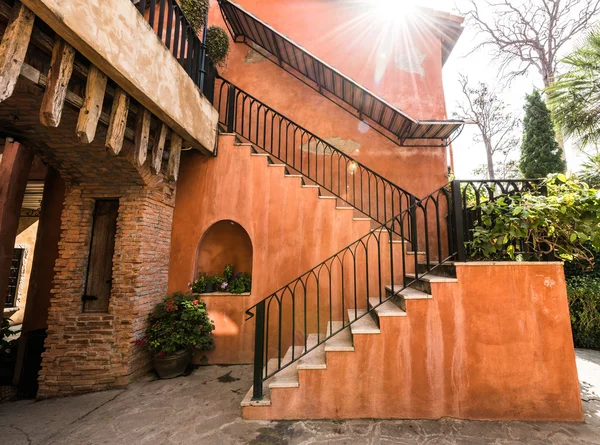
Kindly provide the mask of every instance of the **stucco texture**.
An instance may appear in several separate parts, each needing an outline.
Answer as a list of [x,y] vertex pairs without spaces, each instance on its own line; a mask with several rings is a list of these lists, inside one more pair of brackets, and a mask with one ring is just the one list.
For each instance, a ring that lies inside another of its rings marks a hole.
[[217,117],[215,110],[149,25],[130,0],[23,0],[24,4],[127,92],[178,133],[191,145],[212,153],[216,145]]
[[208,356],[210,364],[252,363],[253,339],[253,323],[245,321],[245,310],[289,282],[368,232],[370,228],[370,221],[353,221],[354,212],[350,210],[337,210],[335,199],[319,199],[317,188],[302,188],[300,178],[286,178],[282,167],[269,167],[264,156],[252,156],[248,146],[234,146],[234,136],[224,135],[219,138],[219,157],[209,159],[186,152],[182,158],[173,225],[171,258],[169,276],[169,292],[185,291],[196,276],[200,241],[207,230],[218,221],[233,221],[241,225],[248,234],[252,243],[252,296],[204,296],[207,307],[216,327],[214,334],[216,347]]
[[300,388],[271,388],[272,405],[268,407],[243,407],[243,415],[248,419],[422,418],[435,419],[446,417],[486,420],[583,421],[583,416],[562,263],[508,265],[467,263],[457,265],[458,283],[432,283],[433,300],[407,300],[407,317],[381,317],[381,334],[354,334],[355,352],[327,352],[327,370],[299,370]]
[[[351,2],[248,0],[239,0],[240,5],[348,76],[415,118],[444,119],[446,115],[442,78],[442,42],[429,30],[413,30],[406,36],[397,36],[393,48],[381,47],[381,28],[362,23],[358,29],[362,11]],[[246,58],[253,50],[244,43],[235,43],[221,74],[225,78],[323,139],[336,138],[353,141],[359,149],[348,154],[386,178],[420,197],[425,196],[447,182],[446,148],[413,148],[401,147],[372,129],[362,125],[360,120],[266,59],[247,63]],[[213,0],[209,19],[209,23],[225,26],[217,4]],[[402,63],[396,63],[397,59],[414,58],[416,53],[423,62],[408,72]],[[385,52],[389,57],[381,57]]]

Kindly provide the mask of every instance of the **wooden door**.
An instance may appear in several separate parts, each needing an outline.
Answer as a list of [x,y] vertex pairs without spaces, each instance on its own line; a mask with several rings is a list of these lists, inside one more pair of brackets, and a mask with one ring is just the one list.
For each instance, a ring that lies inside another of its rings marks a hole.
[[89,258],[85,293],[83,297],[84,303],[83,312],[107,312],[108,308],[112,284],[112,270],[119,201],[115,200],[97,200],[95,205]]

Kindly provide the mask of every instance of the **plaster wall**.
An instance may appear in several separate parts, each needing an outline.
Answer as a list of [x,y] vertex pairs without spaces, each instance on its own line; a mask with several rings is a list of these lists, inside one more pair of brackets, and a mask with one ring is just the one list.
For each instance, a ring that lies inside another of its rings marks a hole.
[[[361,21],[361,10],[347,2],[306,1],[240,0],[242,6],[290,38],[361,84],[416,118],[441,119],[446,117],[442,78],[442,43],[430,30],[415,30],[407,36],[389,36],[394,48],[382,47],[381,27]],[[344,110],[273,63],[260,56],[245,44],[235,43],[221,75],[225,78],[323,139],[336,138],[351,142],[352,149],[348,154],[386,178],[418,196],[425,196],[447,182],[446,148],[408,148],[399,146],[371,128],[365,127],[357,117]],[[213,0],[209,20],[210,24],[224,25],[218,6]],[[406,65],[406,60],[417,60]],[[390,54],[382,59],[381,54]]]
[[26,305],[32,267],[34,259],[34,248],[36,240],[38,228],[38,223],[39,219],[36,217],[21,217],[19,220],[19,227],[17,232],[17,236],[15,240],[15,247],[24,248],[21,270],[19,276],[19,281],[15,303],[15,306],[19,309],[11,318],[12,324],[22,324]]
[[219,155],[215,158],[207,158],[186,152],[182,159],[173,224],[168,292],[185,291],[196,276],[198,245],[206,230],[218,221],[231,220],[241,225],[249,235],[253,249],[252,292],[250,296],[203,296],[216,327],[214,334],[216,347],[208,356],[210,363],[251,363],[253,351],[253,322],[246,322],[245,310],[368,232],[370,228],[370,221],[353,221],[353,211],[336,210],[336,201],[331,199],[319,199],[317,189],[303,189],[299,178],[285,178],[283,168],[269,166],[263,156],[251,156],[249,146],[234,146],[234,135],[224,135],[219,138]]
[[243,407],[243,416],[248,419],[395,418],[437,419],[444,417],[484,420],[583,421],[583,417],[563,269],[562,263],[457,263],[458,283],[432,283],[433,300],[407,300],[407,317],[380,317],[381,334],[354,334],[355,352],[327,352],[327,370],[299,370],[300,388],[271,388],[272,405],[268,407]]
[[142,104],[179,134],[191,145],[212,153],[216,145],[217,115],[211,104],[201,93],[195,84],[161,41],[130,0],[26,0],[22,2],[67,41]]

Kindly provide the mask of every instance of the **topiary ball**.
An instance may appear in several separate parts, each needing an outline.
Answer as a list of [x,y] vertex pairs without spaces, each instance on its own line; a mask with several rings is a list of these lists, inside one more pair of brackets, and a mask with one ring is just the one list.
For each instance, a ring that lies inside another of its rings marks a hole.
[[230,50],[230,46],[229,37],[227,31],[220,27],[214,25],[207,28],[206,43],[206,49],[208,57],[210,58],[215,65],[222,64],[226,58]]
[[182,11],[184,15],[190,24],[196,32],[199,32],[201,28],[205,25],[209,10],[209,0],[180,0],[180,6]]

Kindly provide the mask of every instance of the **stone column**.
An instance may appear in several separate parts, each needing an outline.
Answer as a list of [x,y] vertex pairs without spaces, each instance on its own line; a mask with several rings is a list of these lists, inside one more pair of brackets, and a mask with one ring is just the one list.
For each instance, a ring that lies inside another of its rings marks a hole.
[[3,155],[0,164],[0,308],[4,309],[8,284],[10,269],[14,252],[14,245],[17,232],[21,209],[30,170],[33,160],[33,151],[17,142],[7,138],[3,151]]

